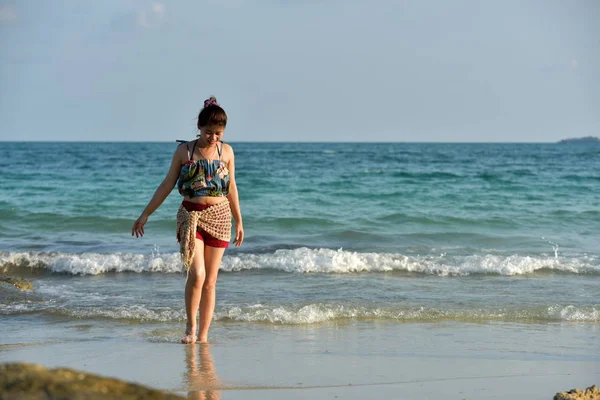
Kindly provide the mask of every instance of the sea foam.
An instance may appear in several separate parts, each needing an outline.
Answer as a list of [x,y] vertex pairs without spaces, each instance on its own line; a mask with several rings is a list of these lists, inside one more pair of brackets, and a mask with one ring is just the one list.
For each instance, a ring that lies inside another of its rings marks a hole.
[[[323,273],[332,274],[397,272],[416,273],[441,276],[466,276],[476,274],[487,274],[508,276],[530,274],[540,271],[554,271],[576,274],[600,274],[600,259],[595,255],[580,255],[571,257],[551,255],[535,255],[530,256],[516,255],[476,254],[472,255],[433,254],[427,255],[406,255],[393,253],[357,252],[343,250],[325,249],[295,248],[297,249],[282,249],[269,253],[246,253],[224,256],[220,270],[227,272],[236,272],[248,270],[271,270],[292,273]],[[129,253],[70,253],[0,252],[0,272],[7,273],[14,269],[45,269],[55,273],[62,273],[78,275],[95,275],[111,272],[132,272],[179,273],[183,270],[179,253],[161,254],[155,253],[148,255]]]
[[[446,309],[431,307],[410,307],[402,308],[392,307],[388,308],[364,306],[350,306],[342,304],[314,303],[301,306],[285,305],[265,305],[259,304],[240,306],[217,306],[214,316],[215,320],[226,322],[262,323],[280,325],[307,325],[348,320],[383,320],[399,322],[437,322],[442,321],[487,322],[494,321],[531,323],[556,321],[595,323],[600,322],[600,308],[591,306],[553,305],[530,308],[468,308]],[[43,311],[51,314],[66,315],[77,318],[97,318],[119,320],[141,323],[147,323],[185,321],[185,310],[166,307],[154,308],[138,305],[124,305],[113,307],[79,307],[73,308],[61,307],[51,308]],[[20,310],[10,310],[13,313],[24,312]],[[10,314],[9,310],[4,310],[4,314]]]

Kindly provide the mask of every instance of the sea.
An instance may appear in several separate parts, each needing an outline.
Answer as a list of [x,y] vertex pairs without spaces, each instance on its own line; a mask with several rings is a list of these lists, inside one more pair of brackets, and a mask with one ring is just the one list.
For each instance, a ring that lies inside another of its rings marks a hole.
[[[219,274],[214,322],[218,333],[231,329],[241,335],[257,326],[302,328],[322,324],[374,323],[401,324],[452,322],[458,324],[516,324],[520,326],[580,326],[597,333],[600,322],[600,144],[413,143],[232,143],[236,160],[236,175],[245,232],[243,246],[227,248]],[[44,341],[45,327],[65,324],[83,335],[90,326],[111,327],[104,333],[133,332],[152,342],[178,343],[185,327],[184,294],[185,278],[175,234],[175,216],[182,199],[175,189],[148,221],[143,238],[132,237],[130,229],[167,172],[177,142],[156,143],[50,142],[0,142],[0,275],[32,281],[33,291],[21,291],[8,284],[0,284],[0,335],[5,343],[22,340],[17,333],[26,331],[28,339]]]

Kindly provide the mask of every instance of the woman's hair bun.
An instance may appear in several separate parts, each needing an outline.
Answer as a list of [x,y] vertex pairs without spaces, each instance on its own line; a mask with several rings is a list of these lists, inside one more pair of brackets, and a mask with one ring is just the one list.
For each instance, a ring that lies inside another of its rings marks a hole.
[[225,127],[227,122],[227,116],[225,112],[218,102],[215,96],[211,96],[204,101],[204,106],[200,111],[198,118],[198,124],[197,122],[198,129],[210,125],[216,125],[220,126]]

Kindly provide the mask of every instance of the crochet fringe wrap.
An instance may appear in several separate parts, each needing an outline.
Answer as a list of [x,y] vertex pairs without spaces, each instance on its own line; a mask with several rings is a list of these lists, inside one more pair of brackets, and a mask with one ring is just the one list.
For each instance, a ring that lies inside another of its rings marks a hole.
[[231,238],[231,231],[232,225],[229,201],[226,200],[222,202],[201,211],[188,211],[182,204],[177,213],[177,234],[180,246],[180,251],[184,266],[189,271],[194,256],[196,232],[198,227],[205,231],[217,239],[229,242]]

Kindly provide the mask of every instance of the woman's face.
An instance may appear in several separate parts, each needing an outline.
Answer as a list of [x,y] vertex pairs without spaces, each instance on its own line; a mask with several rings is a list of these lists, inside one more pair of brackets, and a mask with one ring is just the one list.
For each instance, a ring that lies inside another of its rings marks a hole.
[[222,139],[225,127],[217,125],[208,125],[200,128],[201,138],[209,144],[215,144]]

